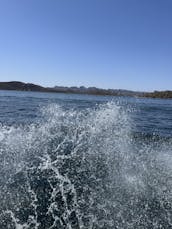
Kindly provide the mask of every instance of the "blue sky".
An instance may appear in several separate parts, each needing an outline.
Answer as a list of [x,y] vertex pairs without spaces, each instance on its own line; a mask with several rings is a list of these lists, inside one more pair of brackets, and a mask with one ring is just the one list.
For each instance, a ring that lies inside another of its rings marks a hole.
[[40,84],[46,86],[62,85],[67,86],[95,86],[103,88],[117,88],[146,91],[172,89],[172,0],[59,0],[0,0],[0,81],[8,81],[15,80]]

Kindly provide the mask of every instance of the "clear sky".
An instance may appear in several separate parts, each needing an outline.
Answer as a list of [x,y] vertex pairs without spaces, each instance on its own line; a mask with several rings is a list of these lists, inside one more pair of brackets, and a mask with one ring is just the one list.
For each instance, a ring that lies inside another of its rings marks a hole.
[[8,81],[15,80],[40,84],[44,86],[52,86],[56,85],[71,86],[95,86],[103,88],[117,88],[146,91],[172,89],[172,0],[0,0],[0,81]]

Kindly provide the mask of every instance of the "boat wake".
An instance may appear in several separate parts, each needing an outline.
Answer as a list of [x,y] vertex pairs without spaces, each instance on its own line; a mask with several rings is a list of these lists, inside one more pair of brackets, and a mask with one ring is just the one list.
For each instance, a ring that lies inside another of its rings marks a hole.
[[66,110],[55,104],[42,108],[42,116],[39,123],[17,127],[0,125],[0,229],[21,229],[89,229],[98,228],[109,229],[158,228],[172,228],[172,141],[151,136],[147,138],[134,136],[132,132],[133,121],[130,117],[130,109],[111,103],[107,103],[94,109],[76,110]]

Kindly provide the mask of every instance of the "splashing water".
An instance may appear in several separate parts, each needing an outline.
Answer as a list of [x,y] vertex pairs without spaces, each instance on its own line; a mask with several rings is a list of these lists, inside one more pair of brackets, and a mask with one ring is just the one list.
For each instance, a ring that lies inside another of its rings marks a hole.
[[83,229],[102,228],[106,229],[113,228],[125,229],[142,228],[172,228],[172,141],[157,140],[153,136],[148,139],[138,138],[131,133],[132,123],[129,110],[113,103],[108,103],[95,109],[75,110],[65,110],[56,105],[50,105],[42,110],[42,121],[36,124],[14,127],[0,126],[0,228],[21,229]]

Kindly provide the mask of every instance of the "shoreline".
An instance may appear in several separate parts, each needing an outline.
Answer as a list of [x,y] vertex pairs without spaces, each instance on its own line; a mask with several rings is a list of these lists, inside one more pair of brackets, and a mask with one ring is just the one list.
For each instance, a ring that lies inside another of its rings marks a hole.
[[106,96],[119,96],[128,97],[147,98],[151,98],[168,99],[172,99],[172,91],[169,90],[165,91],[143,92],[135,91],[119,89],[104,89],[93,87],[89,87],[87,88],[83,86],[79,87],[65,87],[61,86],[49,87],[42,87],[42,86],[30,83],[25,83],[17,81],[11,81],[9,82],[0,82],[0,90],[17,91],[36,92],[57,93],[74,94],[85,95]]

